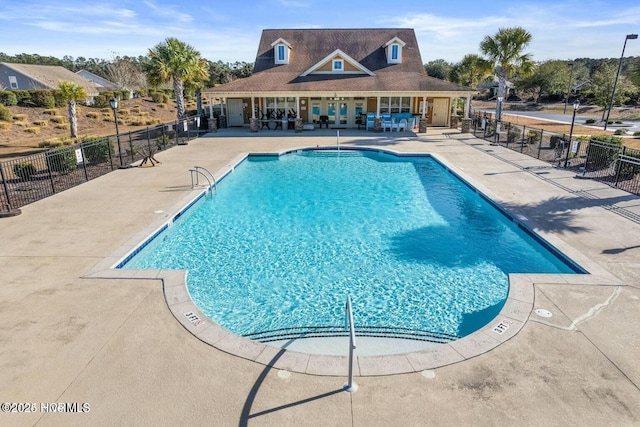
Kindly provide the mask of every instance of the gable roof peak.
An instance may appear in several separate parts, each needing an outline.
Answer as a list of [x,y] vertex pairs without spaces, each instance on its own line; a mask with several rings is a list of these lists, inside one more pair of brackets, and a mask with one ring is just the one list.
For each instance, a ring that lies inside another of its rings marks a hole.
[[272,48],[273,47],[279,44],[283,44],[290,48],[291,48],[291,44],[284,39],[285,38],[280,37],[272,43],[271,44]]
[[399,44],[403,47],[407,44],[397,36],[395,37],[394,37],[382,46],[386,48],[387,47],[394,43],[398,43]]
[[340,49],[337,49],[319,61],[311,67],[301,74],[301,76],[306,76],[316,71],[329,61],[338,56],[342,59],[361,71],[363,73],[372,76],[376,75],[373,72],[361,64],[353,58]]

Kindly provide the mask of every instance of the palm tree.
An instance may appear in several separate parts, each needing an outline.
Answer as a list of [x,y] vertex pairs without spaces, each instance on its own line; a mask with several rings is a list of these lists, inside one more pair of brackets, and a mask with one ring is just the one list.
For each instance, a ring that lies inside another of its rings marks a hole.
[[478,55],[472,54],[466,54],[459,64],[454,65],[451,73],[452,79],[455,83],[473,88],[490,77],[493,71],[493,67],[491,63]]
[[498,92],[498,97],[504,98],[507,79],[511,77],[517,73],[522,76],[527,76],[533,71],[535,67],[530,54],[524,54],[523,51],[528,45],[532,38],[531,34],[521,27],[514,27],[510,28],[502,28],[492,37],[486,35],[480,44],[480,50],[494,66],[499,83]]
[[200,53],[191,46],[174,38],[170,37],[149,50],[150,62],[147,71],[150,83],[154,85],[159,85],[171,81],[173,85],[176,101],[178,119],[182,119],[185,115],[184,94],[184,87],[185,83],[195,83],[208,80],[208,71],[206,61],[200,57]]
[[59,90],[62,99],[67,102],[68,108],[68,113],[70,125],[71,138],[77,138],[78,130],[78,122],[76,106],[76,102],[79,101],[85,100],[87,96],[85,88],[77,84],[66,81],[59,81]]

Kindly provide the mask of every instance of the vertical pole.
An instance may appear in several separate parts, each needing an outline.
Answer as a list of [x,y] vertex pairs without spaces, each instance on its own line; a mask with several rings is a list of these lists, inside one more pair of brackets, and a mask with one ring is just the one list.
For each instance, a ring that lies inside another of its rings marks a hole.
[[572,143],[572,136],[574,125],[577,110],[577,106],[574,106],[574,110],[572,118],[572,122],[571,124],[569,138],[566,157],[565,156],[564,168],[566,168],[568,164],[569,153],[571,149]]
[[135,160],[134,156],[133,143],[132,145],[131,131],[128,132],[129,145],[130,149],[131,162],[132,164]]
[[351,393],[357,391],[358,387],[353,380],[353,351],[356,347],[355,335],[353,319],[352,308],[350,296],[347,296],[346,307],[346,312],[347,320],[349,327],[349,364],[348,381],[343,387],[344,390]]
[[4,191],[6,196],[8,211],[11,212],[12,210],[11,204],[10,195],[7,182],[5,177],[4,170],[4,164],[0,162],[0,176],[2,180],[3,186]]

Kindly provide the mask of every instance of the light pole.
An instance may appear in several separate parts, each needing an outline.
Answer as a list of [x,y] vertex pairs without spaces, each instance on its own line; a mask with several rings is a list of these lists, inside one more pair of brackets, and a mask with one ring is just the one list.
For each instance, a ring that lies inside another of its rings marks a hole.
[[497,98],[498,104],[497,102],[496,117],[496,122],[500,122],[501,121],[502,111],[503,96],[498,96]]
[[562,114],[566,114],[569,96],[571,90],[572,78],[574,63],[570,62],[567,64],[570,69],[570,75],[568,87],[565,99],[564,113]]
[[116,130],[116,135],[119,155],[120,163],[120,168],[124,167],[120,142],[119,135],[118,120],[117,115],[118,101],[116,98],[112,98],[109,102],[114,114],[114,118]]
[[575,100],[573,104],[573,115],[570,130],[569,140],[567,150],[567,152],[564,164],[564,168],[566,168],[568,164],[569,152],[571,151],[572,141],[572,136],[577,110],[579,107],[579,100]]
[[618,78],[621,70],[622,62],[626,46],[627,40],[634,39],[638,39],[638,34],[628,34],[625,39],[616,75],[610,100],[604,125],[604,130],[606,130],[608,123],[611,110],[614,99]]

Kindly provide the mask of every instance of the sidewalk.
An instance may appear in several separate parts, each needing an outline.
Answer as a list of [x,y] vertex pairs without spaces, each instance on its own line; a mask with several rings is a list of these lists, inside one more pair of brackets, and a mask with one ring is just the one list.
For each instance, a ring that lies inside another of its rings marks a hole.
[[[341,145],[382,147],[402,152],[430,152],[546,237],[587,261],[591,268],[616,277],[606,284],[586,274],[580,284],[557,283],[552,277],[535,279],[534,309],[548,309],[554,317],[544,318],[533,314],[518,335],[489,352],[469,360],[436,369],[401,375],[356,377],[359,391],[352,394],[341,391],[346,376],[315,376],[276,369],[222,352],[198,340],[175,319],[167,306],[159,279],[86,279],[80,278],[127,243],[140,241],[150,225],[170,216],[183,200],[194,195],[188,170],[198,164],[218,174],[248,152],[274,152],[303,147],[336,144],[336,132],[249,132],[224,130],[157,154],[161,166],[120,170],[22,208],[22,215],[0,221],[0,402],[36,402],[37,413],[0,413],[0,425],[261,425],[375,426],[390,425],[640,425],[640,279],[640,225],[619,212],[640,213],[640,198],[596,182],[575,179],[571,173],[453,130],[430,130],[427,135],[340,132]],[[40,402],[85,402],[91,404],[89,413],[42,413]]]

